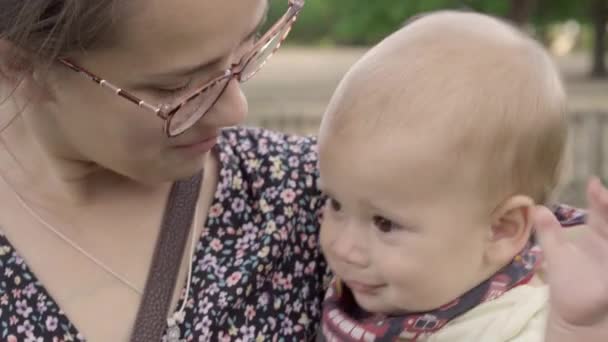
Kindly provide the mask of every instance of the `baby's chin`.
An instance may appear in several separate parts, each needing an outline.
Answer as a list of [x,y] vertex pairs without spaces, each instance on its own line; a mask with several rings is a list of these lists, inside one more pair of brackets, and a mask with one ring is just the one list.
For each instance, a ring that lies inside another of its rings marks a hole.
[[413,313],[429,312],[439,308],[443,305],[441,304],[436,304],[424,303],[402,299],[399,301],[389,298],[383,298],[379,296],[374,297],[355,293],[353,293],[353,298],[359,307],[366,312],[371,313],[388,316],[398,316]]
[[370,313],[388,316],[395,316],[399,315],[406,314],[412,311],[394,305],[392,301],[382,298],[376,297],[372,297],[364,295],[353,293],[354,300],[361,309],[368,313]]

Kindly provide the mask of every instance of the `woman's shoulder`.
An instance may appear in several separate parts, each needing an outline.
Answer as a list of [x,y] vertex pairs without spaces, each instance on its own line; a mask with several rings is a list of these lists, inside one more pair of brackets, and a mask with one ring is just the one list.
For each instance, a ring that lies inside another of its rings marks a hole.
[[302,155],[316,162],[316,137],[312,136],[305,136],[293,134],[283,133],[263,128],[255,127],[231,127],[223,130],[220,139],[220,147],[230,150],[235,154],[247,157],[267,158],[279,156],[285,156]]
[[245,127],[234,127],[223,130],[218,143],[220,161],[223,167],[238,167],[245,177],[250,179],[263,178],[266,183],[282,183],[290,179],[297,179],[306,181],[300,187],[312,188],[316,189],[316,182],[318,173],[317,164],[317,142],[314,136],[303,136],[277,132],[263,128]]

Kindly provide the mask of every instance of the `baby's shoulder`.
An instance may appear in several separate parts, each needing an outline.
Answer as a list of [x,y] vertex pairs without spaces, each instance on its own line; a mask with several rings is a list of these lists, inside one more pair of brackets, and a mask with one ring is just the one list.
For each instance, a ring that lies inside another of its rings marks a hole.
[[451,322],[427,340],[429,342],[492,341],[501,342],[505,341],[520,342],[542,342],[544,338],[545,325],[548,311],[549,295],[547,286],[539,286],[523,285],[510,290],[497,299],[481,304],[462,316]]

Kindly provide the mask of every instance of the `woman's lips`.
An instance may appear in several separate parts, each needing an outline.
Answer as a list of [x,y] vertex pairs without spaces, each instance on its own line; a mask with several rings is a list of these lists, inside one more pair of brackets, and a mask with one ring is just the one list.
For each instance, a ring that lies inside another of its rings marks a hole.
[[217,143],[218,137],[213,135],[212,137],[201,140],[200,141],[188,144],[180,145],[175,146],[176,149],[184,151],[199,153],[205,153],[211,150]]

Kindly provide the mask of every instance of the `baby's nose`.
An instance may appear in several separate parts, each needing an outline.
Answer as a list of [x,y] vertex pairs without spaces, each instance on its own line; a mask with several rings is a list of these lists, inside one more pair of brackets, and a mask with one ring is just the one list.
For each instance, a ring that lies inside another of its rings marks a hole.
[[331,246],[332,252],[339,260],[342,263],[352,266],[363,268],[369,266],[369,257],[368,259],[366,244],[364,239],[352,233],[343,234],[335,240]]

